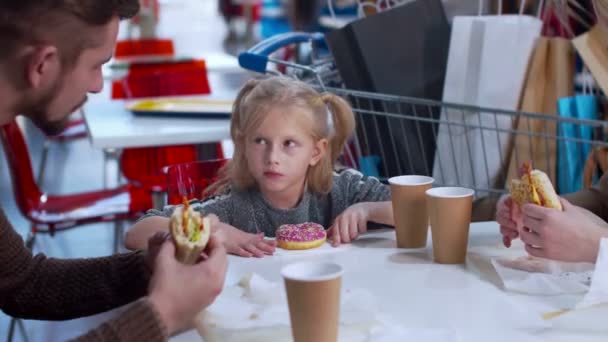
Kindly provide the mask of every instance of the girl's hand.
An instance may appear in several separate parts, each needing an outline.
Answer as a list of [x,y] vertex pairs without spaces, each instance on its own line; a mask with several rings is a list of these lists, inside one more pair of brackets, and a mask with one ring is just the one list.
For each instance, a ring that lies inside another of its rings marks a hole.
[[369,219],[370,212],[365,203],[358,203],[351,206],[335,219],[334,223],[327,232],[328,237],[332,240],[332,246],[336,247],[343,243],[349,243],[357,238],[361,233],[365,233],[367,230],[367,223]]
[[272,240],[266,240],[263,233],[255,234],[247,233],[227,224],[221,222],[216,224],[217,229],[217,233],[220,237],[228,253],[243,257],[255,257],[260,258],[266,255],[271,255],[275,252],[276,246],[276,241]]

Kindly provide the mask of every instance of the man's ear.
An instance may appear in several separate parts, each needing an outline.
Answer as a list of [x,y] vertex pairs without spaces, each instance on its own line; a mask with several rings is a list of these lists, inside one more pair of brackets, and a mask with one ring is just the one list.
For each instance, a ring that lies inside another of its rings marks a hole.
[[313,155],[310,162],[310,166],[314,166],[319,163],[320,160],[325,157],[328,147],[328,140],[325,138],[318,140],[315,144],[313,152]]
[[30,54],[26,67],[26,77],[30,87],[37,88],[43,88],[55,81],[60,72],[61,64],[57,48],[55,46],[47,45],[41,47],[33,48]]

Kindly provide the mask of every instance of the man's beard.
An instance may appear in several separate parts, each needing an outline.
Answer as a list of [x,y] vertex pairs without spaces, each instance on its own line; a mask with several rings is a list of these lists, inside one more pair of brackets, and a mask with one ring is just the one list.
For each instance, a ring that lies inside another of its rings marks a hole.
[[48,92],[37,101],[29,106],[23,111],[23,115],[29,118],[42,132],[48,136],[60,135],[65,129],[69,121],[69,116],[86,102],[87,98],[85,97],[78,105],[73,108],[60,119],[58,120],[48,120],[48,113],[49,107],[60,91],[63,85],[63,80],[59,79]]

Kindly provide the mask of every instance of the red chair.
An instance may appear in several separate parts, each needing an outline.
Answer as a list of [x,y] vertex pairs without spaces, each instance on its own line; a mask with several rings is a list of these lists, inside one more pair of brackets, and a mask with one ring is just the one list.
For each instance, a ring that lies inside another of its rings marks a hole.
[[113,82],[112,95],[112,99],[133,99],[137,98],[180,95],[208,94],[211,92],[207,76],[207,69],[204,60],[192,60],[194,61],[146,63],[137,63],[130,66],[127,76],[120,81]]
[[[133,63],[129,68],[128,75],[123,79],[112,84],[112,99],[130,99],[180,95],[209,94],[211,90],[208,81],[206,63],[200,59],[195,61]],[[198,149],[196,145],[182,145],[178,146],[129,148],[123,150],[120,156],[120,168],[124,177],[131,183],[152,192],[155,200],[160,200],[158,195],[163,195],[166,191],[167,177],[165,169],[167,165],[196,161],[198,156]],[[170,40],[152,39],[146,40],[130,40],[118,42],[114,57],[125,59],[141,56],[174,56],[173,44]],[[223,156],[220,143],[216,147],[218,157]],[[161,205],[156,203],[155,208]]]
[[[204,61],[193,61],[191,62],[145,64],[131,66],[128,76],[123,80],[122,87],[114,87],[113,96],[124,96],[131,98],[152,97],[178,95],[207,94],[210,92],[206,68]],[[120,167],[124,177],[130,182],[151,191],[155,196],[162,195],[166,192],[167,177],[164,169],[167,165],[196,161],[198,157],[198,147],[194,145],[182,145],[178,146],[129,148],[123,150],[120,159]],[[216,144],[215,157],[223,157],[221,144]]]
[[123,176],[136,186],[141,187],[153,192],[166,192],[167,176],[165,168],[169,165],[191,162],[197,159],[197,154],[196,147],[192,145],[183,145],[158,148],[154,147],[150,148],[133,148],[125,149],[121,156],[121,169]]
[[218,171],[229,161],[226,159],[202,161],[172,165],[167,168],[167,181],[168,203],[173,205],[183,203],[183,198],[194,199],[203,199],[213,194],[206,193],[207,188],[212,184],[216,182],[218,178]]
[[17,123],[13,122],[3,126],[0,131],[0,136],[5,152],[13,185],[13,191],[19,210],[32,224],[31,231],[28,237],[28,245],[33,245],[36,234],[41,233],[47,233],[53,235],[57,232],[62,231],[86,224],[104,222],[116,222],[114,251],[118,251],[121,229],[120,220],[134,219],[146,210],[152,207],[152,200],[147,192],[131,185],[126,185],[118,188],[64,195],[54,195],[41,192],[34,179],[29,153],[22,133]]
[[175,55],[175,51],[173,41],[169,39],[140,39],[136,40],[122,40],[117,42],[114,54],[115,58],[120,59],[126,59],[139,56],[165,56],[170,57]]

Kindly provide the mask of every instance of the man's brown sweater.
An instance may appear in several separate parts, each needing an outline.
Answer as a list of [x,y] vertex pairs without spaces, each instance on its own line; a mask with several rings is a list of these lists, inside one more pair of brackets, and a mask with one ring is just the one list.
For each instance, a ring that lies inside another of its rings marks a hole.
[[34,256],[25,246],[21,237],[13,230],[4,213],[0,209],[0,309],[10,316],[28,319],[51,320],[66,320],[101,313],[124,305],[137,300],[125,312],[78,339],[80,341],[154,341],[167,339],[167,330],[150,301],[142,297],[146,296],[150,275],[143,253],[130,253],[101,258],[63,260],[48,258],[41,254]]

